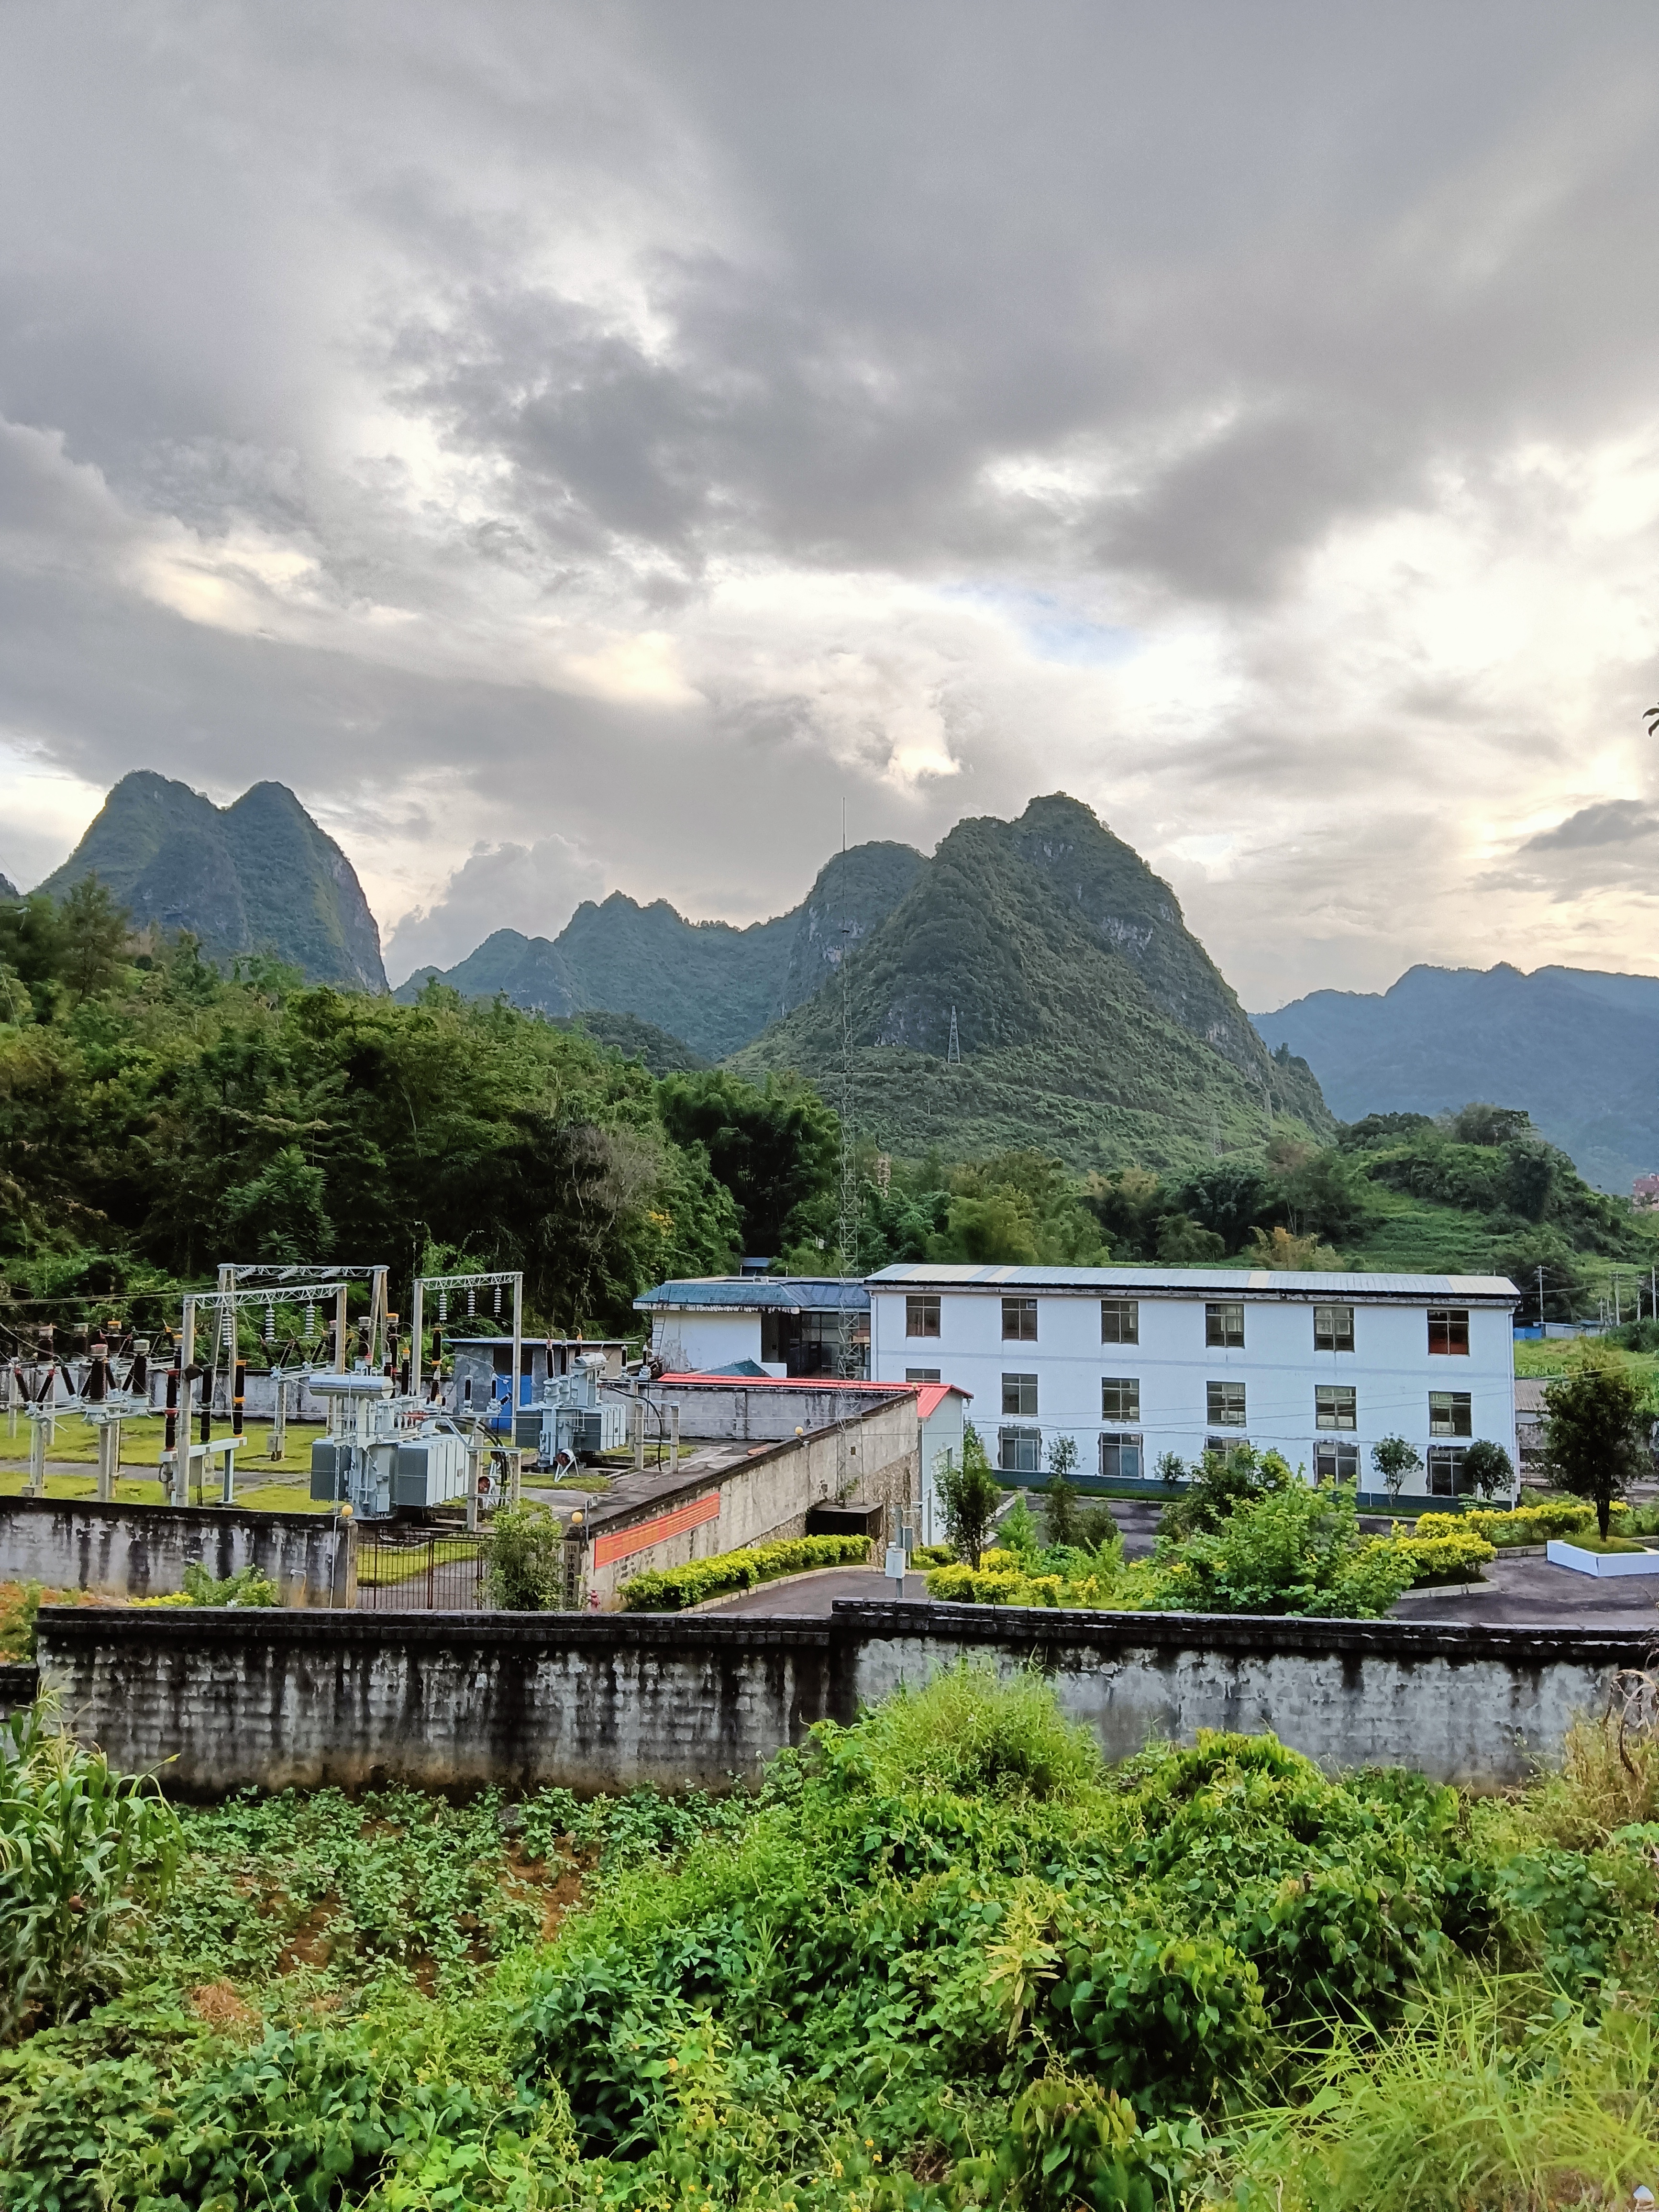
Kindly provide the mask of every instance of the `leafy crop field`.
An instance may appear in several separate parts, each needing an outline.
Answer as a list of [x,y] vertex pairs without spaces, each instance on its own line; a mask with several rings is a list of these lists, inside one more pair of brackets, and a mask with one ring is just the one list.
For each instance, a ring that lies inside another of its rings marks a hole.
[[1034,1676],[1003,1686],[963,1669],[779,1759],[755,1797],[577,1801],[561,1790],[455,1806],[410,1792],[292,1794],[178,1814],[30,1718],[14,1723],[0,1780],[0,1932],[9,2045],[0,2055],[0,2201],[9,2212],[343,2208],[638,2208],[638,2212],[955,2212],[955,2208],[1492,2208],[1620,2204],[1658,2173],[1659,1753],[1636,1706],[1575,1732],[1565,1771],[1514,1799],[1474,1801],[1400,1771],[1329,1779],[1270,1738],[1209,1737],[1108,1769]]

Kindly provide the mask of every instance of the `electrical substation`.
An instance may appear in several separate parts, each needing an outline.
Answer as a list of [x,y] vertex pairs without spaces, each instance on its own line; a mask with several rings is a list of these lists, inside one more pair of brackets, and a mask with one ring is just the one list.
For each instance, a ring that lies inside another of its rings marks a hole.
[[[98,1498],[113,1501],[124,1423],[159,1412],[163,1431],[155,1468],[165,1504],[236,1502],[239,1461],[284,1459],[290,1417],[302,1401],[323,1418],[309,1453],[309,1496],[368,1522],[422,1517],[459,1503],[475,1528],[481,1504],[517,1500],[524,1462],[562,1474],[629,1440],[630,1407],[616,1376],[617,1345],[586,1352],[580,1341],[557,1340],[563,1373],[554,1373],[555,1340],[536,1358],[547,1371],[528,1382],[522,1273],[507,1270],[423,1276],[414,1281],[407,1329],[389,1305],[389,1270],[386,1264],[313,1266],[223,1262],[214,1288],[182,1294],[178,1328],[150,1340],[109,1325],[87,1332],[83,1351],[55,1351],[55,1330],[42,1326],[1,1369],[12,1434],[27,1419],[31,1437],[25,1496],[44,1497],[48,1455],[58,1422],[79,1419],[98,1434]],[[478,1390],[445,1358],[452,1299],[474,1330],[486,1295],[498,1331],[511,1315],[503,1349],[507,1372]],[[268,1433],[250,1434],[246,1322],[257,1324]]]

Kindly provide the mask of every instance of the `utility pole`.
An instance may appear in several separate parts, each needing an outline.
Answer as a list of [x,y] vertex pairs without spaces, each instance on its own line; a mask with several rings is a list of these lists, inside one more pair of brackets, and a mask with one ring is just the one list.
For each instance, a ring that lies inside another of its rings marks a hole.
[[1540,1341],[1543,1335],[1545,1322],[1544,1268],[1542,1263],[1539,1263],[1536,1271],[1537,1277]]

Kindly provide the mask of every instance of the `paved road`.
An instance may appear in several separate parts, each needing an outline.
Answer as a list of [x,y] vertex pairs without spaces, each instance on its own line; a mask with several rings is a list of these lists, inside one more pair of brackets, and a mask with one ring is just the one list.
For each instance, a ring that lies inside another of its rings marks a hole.
[[1474,1595],[1456,1597],[1431,1591],[1404,1596],[1395,1607],[1395,1617],[1418,1621],[1436,1620],[1502,1625],[1547,1625],[1555,1628],[1589,1625],[1650,1631],[1659,1649],[1659,1578],[1635,1577],[1602,1580],[1552,1565],[1541,1557],[1505,1560],[1501,1556],[1486,1569],[1487,1588]]
[[[895,1595],[893,1583],[873,1569],[830,1569],[795,1581],[763,1586],[705,1609],[707,1617],[726,1618],[742,1614],[827,1618],[836,1600],[884,1601]],[[905,1577],[903,1595],[908,1601],[926,1601],[925,1575],[915,1572]]]

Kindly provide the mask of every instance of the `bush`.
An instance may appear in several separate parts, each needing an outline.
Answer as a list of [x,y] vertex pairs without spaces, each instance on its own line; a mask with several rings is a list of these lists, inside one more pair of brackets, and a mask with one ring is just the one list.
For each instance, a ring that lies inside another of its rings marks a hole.
[[803,1538],[739,1549],[678,1567],[640,1573],[622,1587],[621,1601],[625,1610],[674,1612],[726,1593],[744,1590],[782,1575],[824,1568],[869,1565],[870,1540],[863,1537],[825,1535]]
[[[1583,1530],[1595,1519],[1594,1506],[1577,1500],[1549,1501],[1507,1511],[1478,1509],[1462,1513],[1427,1512],[1417,1517],[1416,1532],[1419,1537],[1437,1537],[1469,1531],[1501,1549],[1508,1546],[1539,1544]],[[1615,1507],[1615,1514],[1629,1509]]]
[[280,1606],[280,1594],[274,1583],[257,1566],[250,1565],[222,1580],[216,1580],[201,1564],[193,1561],[185,1567],[183,1596],[192,1607],[272,1607]]
[[[1444,1532],[1423,1533],[1413,1535],[1400,1535],[1386,1540],[1391,1553],[1403,1556],[1413,1568],[1410,1587],[1480,1579],[1481,1569],[1496,1556],[1495,1547],[1477,1531],[1461,1527]],[[1433,1516],[1437,1522],[1452,1516]]]
[[532,1503],[502,1508],[493,1517],[486,1540],[491,1601],[497,1610],[533,1612],[556,1608],[562,1590],[562,1526],[544,1505]]

